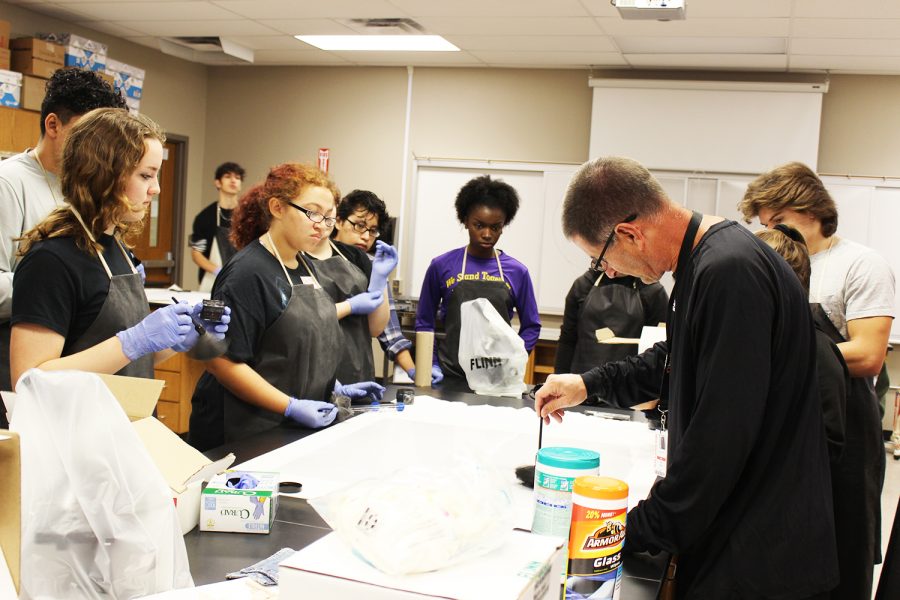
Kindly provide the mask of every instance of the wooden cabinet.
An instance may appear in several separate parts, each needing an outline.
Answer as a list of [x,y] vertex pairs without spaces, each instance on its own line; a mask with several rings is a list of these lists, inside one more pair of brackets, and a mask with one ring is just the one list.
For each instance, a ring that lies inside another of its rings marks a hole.
[[547,376],[553,373],[557,346],[557,341],[552,341],[538,340],[530,355],[526,368],[525,382],[529,384],[535,384],[542,383],[546,380]]
[[18,153],[36,145],[40,135],[40,113],[16,108],[0,107],[0,152],[11,153]]
[[203,363],[192,359],[183,353],[178,353],[155,367],[155,378],[165,382],[157,407],[158,419],[176,433],[186,433],[189,429],[189,420],[191,412],[191,398],[197,381],[205,370]]

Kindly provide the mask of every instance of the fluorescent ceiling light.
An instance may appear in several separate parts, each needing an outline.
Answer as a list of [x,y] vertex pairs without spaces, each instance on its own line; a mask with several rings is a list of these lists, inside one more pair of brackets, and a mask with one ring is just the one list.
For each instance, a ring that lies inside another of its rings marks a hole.
[[336,51],[410,51],[441,52],[460,51],[458,48],[440,36],[434,35],[296,35],[295,38],[303,42],[323,50]]

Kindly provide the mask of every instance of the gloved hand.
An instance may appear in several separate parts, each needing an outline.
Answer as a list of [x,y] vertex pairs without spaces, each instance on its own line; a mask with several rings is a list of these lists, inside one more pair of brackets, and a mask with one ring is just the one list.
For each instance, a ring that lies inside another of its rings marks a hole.
[[146,284],[146,277],[145,268],[143,264],[139,264],[135,267],[137,272],[140,276],[142,284]]
[[[439,367],[433,364],[431,374],[431,381],[432,385],[436,384],[443,380],[444,375]],[[413,368],[408,371],[408,373],[411,379],[415,380],[415,376],[416,370],[414,366]]]
[[213,275],[216,276],[221,272],[222,267],[220,266],[218,267],[216,267],[213,272]]
[[383,397],[385,388],[373,381],[360,382],[351,384],[343,385],[338,381],[335,381],[334,394],[348,397],[352,400],[357,399],[362,399],[367,397],[371,397],[373,401],[380,401]]
[[179,303],[163,307],[153,312],[133,327],[117,333],[124,354],[133,361],[147,354],[167,349],[183,342],[186,336],[195,330],[189,315],[191,308],[188,304]]
[[335,419],[338,413],[337,406],[327,402],[312,400],[299,399],[291,397],[288,405],[283,415],[308,428],[321,428],[331,424]]
[[259,480],[250,473],[242,471],[237,471],[229,474],[226,483],[226,488],[239,489],[255,489],[259,484]]
[[[217,323],[211,321],[200,319],[199,315],[202,309],[202,301],[191,307],[190,313],[201,322],[208,333],[217,339],[224,339],[230,320],[230,307],[225,307],[221,321]],[[183,341],[173,346],[171,348],[177,352],[185,352],[193,348],[199,338],[196,327],[192,326],[191,330],[185,337]],[[185,300],[184,304],[187,304]]]
[[372,264],[372,272],[368,289],[370,291],[383,291],[387,284],[387,278],[396,266],[398,262],[398,255],[396,249],[392,246],[382,241],[376,241],[376,247],[375,258]]
[[384,297],[383,290],[379,291],[367,291],[348,298],[351,310],[351,314],[357,314],[368,315],[378,308],[382,304]]

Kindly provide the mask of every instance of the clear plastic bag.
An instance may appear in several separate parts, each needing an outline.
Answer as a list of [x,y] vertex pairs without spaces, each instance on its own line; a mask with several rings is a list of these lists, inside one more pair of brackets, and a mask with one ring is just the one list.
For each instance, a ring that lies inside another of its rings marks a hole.
[[408,574],[436,570],[488,553],[503,544],[513,527],[510,493],[499,474],[472,461],[443,468],[405,467],[382,479],[365,480],[309,501],[321,516],[354,551],[378,569],[390,575]]
[[524,379],[528,356],[522,340],[487,299],[479,298],[461,304],[461,325],[458,357],[460,366],[465,374],[469,387],[478,394],[519,397],[527,388]]
[[22,503],[21,598],[132,598],[193,585],[184,544],[170,490],[111,392],[97,375],[74,371],[43,372],[32,368],[17,384],[18,399],[11,429],[20,433],[22,449]]

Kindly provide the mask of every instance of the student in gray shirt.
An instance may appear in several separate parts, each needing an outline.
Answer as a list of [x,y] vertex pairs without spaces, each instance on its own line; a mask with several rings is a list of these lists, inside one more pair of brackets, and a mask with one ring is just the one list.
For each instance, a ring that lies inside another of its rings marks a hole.
[[[67,68],[57,70],[46,84],[46,94],[41,107],[40,138],[36,147],[0,162],[0,390],[11,390],[9,354],[10,326],[13,286],[13,272],[16,266],[17,238],[44,219],[52,209],[64,202],[57,177],[63,147],[70,129],[81,116],[93,109],[104,107],[127,108],[122,96],[94,72],[80,69]],[[0,406],[0,427],[6,426],[5,409]]]

